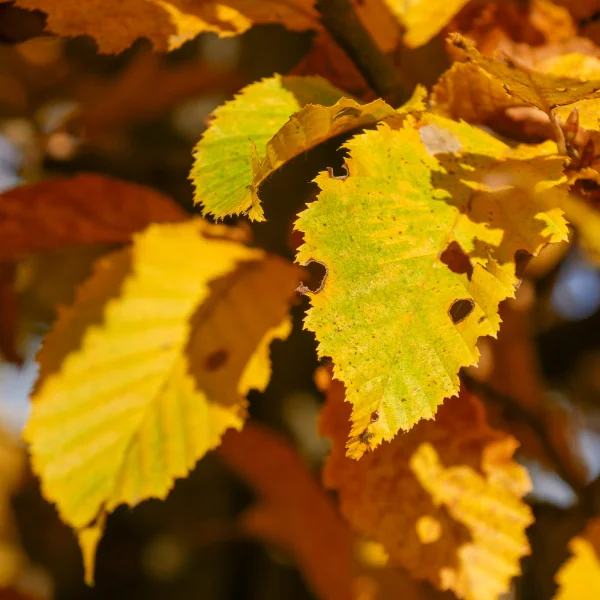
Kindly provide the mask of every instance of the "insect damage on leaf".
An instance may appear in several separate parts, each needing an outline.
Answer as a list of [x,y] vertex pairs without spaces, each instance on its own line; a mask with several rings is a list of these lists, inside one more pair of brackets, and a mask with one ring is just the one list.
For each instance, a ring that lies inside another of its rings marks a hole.
[[[419,125],[407,121],[400,130],[381,125],[377,130],[358,135],[347,143],[349,179],[340,182],[323,172],[316,180],[321,190],[317,200],[301,213],[295,227],[305,235],[296,258],[301,265],[310,258],[326,263],[330,272],[323,292],[312,297],[304,325],[317,336],[319,357],[332,357],[337,378],[347,384],[347,400],[353,405],[348,451],[355,459],[424,418],[431,419],[444,399],[457,393],[459,368],[478,362],[477,339],[483,335],[495,335],[499,327],[498,304],[512,295],[519,282],[514,252],[522,248],[535,255],[546,243],[566,239],[567,230],[560,206],[567,194],[562,159],[545,155],[545,147],[512,149],[477,129],[431,115],[422,115]],[[380,417],[374,424],[369,417],[376,410]],[[546,182],[543,192],[537,185],[541,179]]]

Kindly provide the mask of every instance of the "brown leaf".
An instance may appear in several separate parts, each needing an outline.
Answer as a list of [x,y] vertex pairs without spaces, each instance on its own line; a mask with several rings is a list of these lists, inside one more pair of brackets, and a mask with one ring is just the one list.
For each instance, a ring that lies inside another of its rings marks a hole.
[[48,14],[47,29],[60,36],[71,36],[89,35],[96,40],[101,53],[118,53],[128,48],[137,39],[143,37],[150,39],[157,51],[171,50],[204,31],[210,31],[225,35],[241,34],[256,23],[280,23],[293,30],[319,29],[318,14],[314,8],[314,0],[259,0],[230,0],[226,3],[209,0],[80,0],[74,3],[63,0],[17,0],[15,5],[30,10],[40,10]]
[[217,451],[230,467],[244,479],[260,496],[260,504],[247,515],[244,525],[252,534],[272,541],[291,551],[309,582],[321,598],[328,600],[347,600],[352,597],[352,584],[354,573],[352,550],[352,536],[337,514],[334,505],[302,463],[294,451],[282,438],[255,424],[247,423],[241,432],[228,432],[224,437],[222,445]]
[[13,264],[0,262],[0,356],[9,362],[18,365],[23,365],[23,360],[17,348],[18,323],[17,308],[17,300],[14,288],[15,267]]
[[94,174],[84,174],[71,178],[57,178],[16,188],[0,195],[0,261],[13,260],[27,254],[69,245],[126,242],[134,232],[140,231],[154,222],[173,222],[185,220],[188,215],[169,198],[150,188]]

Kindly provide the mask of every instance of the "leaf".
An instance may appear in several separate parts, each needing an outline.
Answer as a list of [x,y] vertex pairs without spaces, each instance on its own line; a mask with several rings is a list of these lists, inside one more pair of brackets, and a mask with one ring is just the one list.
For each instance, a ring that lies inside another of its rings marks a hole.
[[561,568],[556,575],[556,581],[559,586],[559,589],[553,600],[591,600],[600,597],[600,518],[594,518],[589,521],[583,534],[572,539],[568,545],[572,555]]
[[453,45],[463,51],[469,60],[485,71],[488,75],[501,81],[508,94],[547,113],[554,107],[569,104],[587,98],[595,98],[600,97],[600,81],[579,81],[573,78],[559,77],[527,70],[518,66],[509,60],[505,61],[481,55],[474,46],[459,34],[453,34],[450,39]]
[[467,62],[454,62],[450,69],[443,73],[433,88],[431,98],[433,110],[440,115],[457,120],[462,119],[472,124],[487,122],[492,116],[502,114],[508,108],[515,106],[522,106],[522,102],[510,96],[505,90],[501,82],[496,79],[486,76],[484,72],[474,64]]
[[157,51],[172,50],[203,32],[213,32],[225,37],[240,34],[256,23],[279,23],[293,30],[319,29],[318,14],[314,7],[314,0],[259,0],[226,0],[222,2],[211,0],[127,0],[121,2],[114,0],[85,0],[67,3],[63,0],[17,0],[16,5],[29,10],[40,10],[48,14],[47,27],[52,33],[62,36],[72,36],[89,35],[96,40],[101,53],[118,53],[128,48],[140,37],[149,38]]
[[183,477],[206,452],[218,445],[225,429],[242,427],[245,413],[245,396],[251,388],[264,389],[270,376],[268,349],[273,338],[285,338],[289,332],[288,307],[299,273],[284,261],[245,247],[237,231],[193,221],[182,224],[155,226],[136,236],[133,246],[98,262],[95,274],[81,287],[71,308],[63,312],[45,340],[38,358],[41,373],[34,392],[32,410],[24,436],[29,443],[34,471],[41,477],[44,496],[56,503],[61,518],[79,531],[88,564],[99,536],[88,532],[102,521],[103,515],[122,503],[134,505],[149,497],[165,498],[176,477]]
[[[305,319],[305,327],[317,334],[319,357],[330,356],[335,364],[335,375],[348,389],[347,399],[353,406],[349,455],[355,458],[424,418],[432,418],[443,399],[458,393],[458,369],[478,362],[477,339],[483,335],[495,335],[499,326],[498,303],[512,295],[519,280],[516,261],[521,253],[537,254],[546,243],[565,240],[568,231],[559,206],[566,196],[562,157],[551,156],[552,146],[520,147],[511,151],[505,144],[466,124],[426,115],[427,125],[417,130],[410,122],[397,131],[384,124],[347,142],[349,177],[342,181],[321,173],[315,180],[321,190],[317,200],[301,213],[295,227],[305,235],[296,259],[302,265],[312,258],[329,268],[323,291],[311,295],[312,306]],[[371,418],[374,412],[380,416],[374,423]]]
[[409,2],[402,0],[385,0],[386,4],[404,26],[405,32],[403,40],[405,45],[412,48],[421,46],[429,41],[442,30],[455,15],[467,4],[468,0],[413,0]]
[[168,197],[150,188],[94,174],[84,174],[69,178],[56,178],[16,188],[0,195],[0,261],[13,260],[27,254],[48,250],[68,245],[113,243],[129,241],[132,233],[142,230],[153,222],[175,222],[188,219],[188,215]]
[[459,398],[446,403],[439,411],[435,422],[423,422],[406,435],[400,436],[356,461],[344,456],[344,446],[348,433],[349,408],[344,401],[344,387],[335,380],[328,392],[321,419],[321,431],[332,439],[332,451],[324,469],[324,484],[337,492],[343,514],[357,531],[383,544],[391,564],[403,565],[414,577],[431,581],[436,587],[453,591],[457,597],[469,600],[494,600],[508,590],[510,579],[520,573],[519,559],[530,551],[524,529],[532,522],[531,509],[520,500],[531,488],[527,472],[512,459],[516,444],[514,438],[486,426],[482,404],[472,395],[462,392]]
[[320,77],[284,77],[277,75],[248,86],[233,100],[224,104],[213,113],[213,121],[195,149],[195,159],[191,175],[196,190],[195,201],[204,205],[203,214],[212,214],[217,218],[248,212],[249,218],[260,221],[265,219],[258,195],[259,187],[270,175],[287,161],[326,140],[345,132],[398,114],[381,99],[362,106],[354,100],[340,97],[344,94]]

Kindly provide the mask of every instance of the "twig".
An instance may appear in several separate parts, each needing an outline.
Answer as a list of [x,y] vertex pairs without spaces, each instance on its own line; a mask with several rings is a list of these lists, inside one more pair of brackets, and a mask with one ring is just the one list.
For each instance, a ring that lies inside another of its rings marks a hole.
[[530,428],[544,448],[557,473],[573,490],[582,503],[584,499],[585,484],[573,476],[573,470],[569,462],[547,437],[544,427],[533,414],[529,412],[514,398],[497,390],[486,383],[476,379],[464,372],[460,374],[463,382],[469,391],[494,404],[500,404],[508,408],[514,413]]
[[393,104],[400,104],[408,99],[407,91],[403,87],[397,71],[391,61],[379,49],[358,17],[350,0],[318,0],[316,6],[321,15],[322,24],[335,41],[346,53],[375,92]]

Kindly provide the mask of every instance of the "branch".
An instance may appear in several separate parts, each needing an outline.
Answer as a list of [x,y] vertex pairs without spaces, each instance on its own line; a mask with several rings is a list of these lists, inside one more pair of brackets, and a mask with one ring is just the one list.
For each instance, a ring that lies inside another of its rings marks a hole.
[[536,436],[546,452],[558,475],[571,487],[578,497],[580,502],[584,502],[584,493],[585,485],[576,474],[578,470],[572,463],[571,457],[565,456],[561,449],[556,447],[548,438],[543,424],[539,422],[536,416],[527,410],[522,404],[512,397],[495,389],[488,384],[476,379],[464,372],[460,376],[467,389],[482,399],[495,404],[500,404],[507,408],[529,427]]
[[398,74],[391,60],[382,53],[358,17],[350,0],[318,0],[316,6],[321,15],[323,25],[334,40],[346,53],[361,73],[367,82],[376,93],[394,105],[401,104],[409,99],[407,92],[403,87]]

